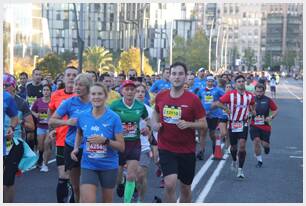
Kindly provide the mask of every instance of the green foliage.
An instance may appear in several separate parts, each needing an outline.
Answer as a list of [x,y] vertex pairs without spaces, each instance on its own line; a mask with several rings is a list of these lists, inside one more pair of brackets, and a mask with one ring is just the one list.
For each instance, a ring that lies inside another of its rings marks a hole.
[[43,75],[50,73],[54,79],[55,75],[64,71],[64,62],[57,54],[53,53],[48,53],[48,54],[43,57],[44,58],[39,59],[36,65],[37,68],[41,70],[42,70]]
[[286,51],[284,56],[283,57],[282,62],[283,64],[288,66],[289,68],[295,65],[295,59],[297,55],[295,51]]
[[192,69],[198,69],[198,68],[203,66],[207,68],[208,66],[208,60],[209,42],[207,38],[202,30],[198,30],[192,39],[186,41],[181,37],[178,36],[174,38],[175,45],[173,49],[173,60],[176,61],[182,61],[187,64],[188,67]]
[[108,50],[103,47],[94,46],[96,47],[91,47],[86,49],[84,52],[84,66],[83,70],[89,70],[98,72],[102,73],[108,71],[114,71],[114,67],[112,63],[112,55]]
[[256,62],[255,57],[255,53],[253,49],[249,47],[250,48],[248,48],[244,50],[244,54],[243,59],[245,63],[248,67],[253,66]]
[[77,59],[77,58],[76,54],[72,51],[68,50],[65,50],[64,52],[59,55],[62,60],[64,61],[64,65],[68,65],[71,61]]
[[[141,66],[140,49],[138,48],[130,48],[130,49],[121,53],[119,62],[118,63],[118,70],[117,72],[123,71],[127,74],[130,68],[134,68],[139,76],[141,73]],[[151,75],[154,73],[152,68],[150,64],[148,58],[147,59],[145,55],[144,57],[144,74],[148,74]]]

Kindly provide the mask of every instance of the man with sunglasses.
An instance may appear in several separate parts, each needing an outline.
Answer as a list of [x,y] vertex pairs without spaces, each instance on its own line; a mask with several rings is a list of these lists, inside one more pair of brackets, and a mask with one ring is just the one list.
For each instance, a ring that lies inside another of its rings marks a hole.
[[[237,177],[242,179],[245,177],[242,169],[245,161],[246,155],[246,143],[248,132],[248,120],[249,112],[255,113],[255,102],[253,94],[245,90],[245,77],[242,75],[237,75],[235,78],[236,89],[228,92],[221,97],[220,97],[219,101],[214,102],[212,106],[213,107],[215,106],[220,107],[229,113],[229,131],[230,143],[231,147],[230,150],[232,157],[233,161],[231,165],[232,170],[236,171],[237,167],[237,151],[238,155],[239,164],[237,172]],[[239,142],[239,148],[237,147]],[[229,107],[226,106],[228,103]]]

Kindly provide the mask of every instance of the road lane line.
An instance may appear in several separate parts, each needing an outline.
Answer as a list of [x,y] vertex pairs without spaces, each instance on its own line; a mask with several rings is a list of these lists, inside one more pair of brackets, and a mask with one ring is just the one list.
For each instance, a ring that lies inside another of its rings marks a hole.
[[303,159],[303,157],[301,156],[288,156],[291,158]]
[[[36,169],[36,165],[31,168],[29,168],[29,169],[24,171],[23,173]],[[48,161],[48,164],[50,164],[56,161],[56,159],[51,159],[53,160]]]
[[[303,102],[303,98],[301,98],[296,95],[292,92],[290,91],[286,84],[284,84],[284,85],[290,94],[297,98],[302,104]],[[288,83],[289,83],[287,80],[285,81]]]
[[216,180],[216,178],[220,175],[221,171],[224,166],[229,155],[227,154],[226,153],[223,157],[224,160],[221,160],[216,169],[213,173],[212,175],[205,186],[202,191],[198,197],[195,202],[198,203],[203,203],[206,197],[211,189],[213,185]]
[[[213,162],[214,161],[213,159],[214,155],[212,154],[201,168],[197,173],[193,180],[191,187],[191,191],[195,190],[194,189],[200,181],[201,179],[207,171]],[[224,146],[223,142],[221,145],[221,151]],[[180,196],[177,200],[177,203],[179,203]]]

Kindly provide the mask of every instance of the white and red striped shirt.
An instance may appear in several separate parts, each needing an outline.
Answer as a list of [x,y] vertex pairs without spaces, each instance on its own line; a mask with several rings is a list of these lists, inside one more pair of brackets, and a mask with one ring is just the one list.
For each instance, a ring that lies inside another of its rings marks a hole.
[[230,105],[229,106],[230,111],[229,120],[232,121],[246,121],[248,117],[250,104],[251,105],[255,105],[255,100],[253,94],[247,91],[246,90],[243,94],[239,94],[237,90],[233,90],[231,91],[230,91],[225,94],[219,99],[221,103]]

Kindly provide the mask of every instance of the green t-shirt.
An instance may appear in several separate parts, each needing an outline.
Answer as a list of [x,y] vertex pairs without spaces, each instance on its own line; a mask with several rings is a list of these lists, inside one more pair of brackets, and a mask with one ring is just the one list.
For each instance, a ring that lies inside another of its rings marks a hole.
[[112,102],[110,106],[111,109],[119,115],[122,123],[123,131],[123,135],[124,139],[128,141],[132,141],[136,140],[140,138],[140,134],[139,123],[141,119],[145,119],[148,117],[148,113],[145,107],[145,105],[137,100],[136,99],[131,107],[129,107],[123,103],[123,99],[122,98]]

